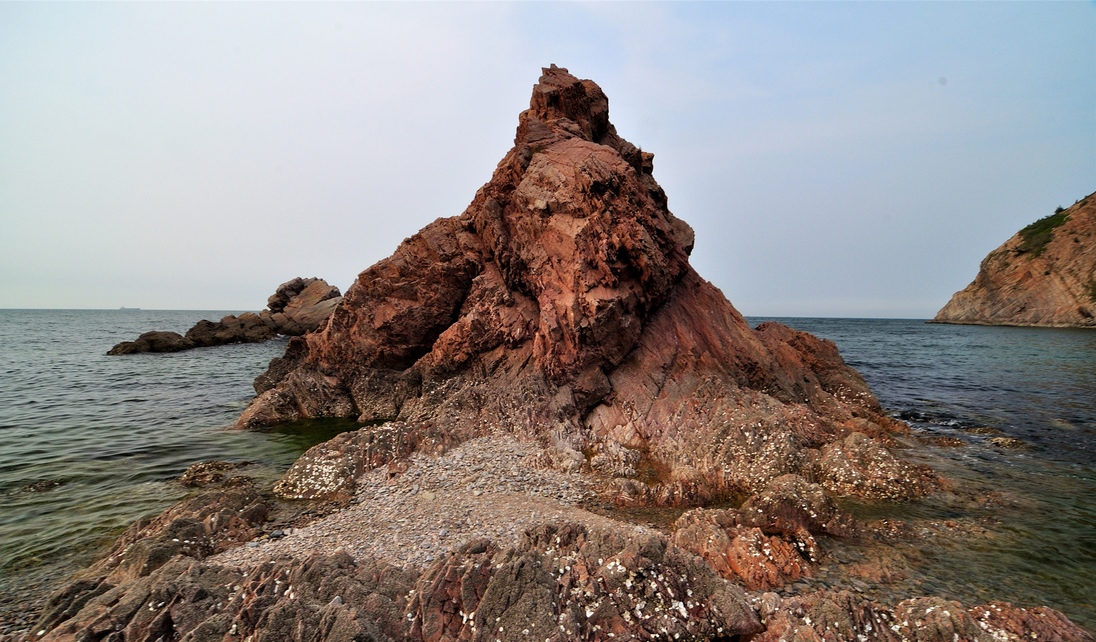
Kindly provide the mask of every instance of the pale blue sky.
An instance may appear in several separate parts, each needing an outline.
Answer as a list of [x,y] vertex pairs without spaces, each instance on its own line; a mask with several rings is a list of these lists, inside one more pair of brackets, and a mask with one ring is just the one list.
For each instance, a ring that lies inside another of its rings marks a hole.
[[620,135],[656,154],[655,175],[669,195],[671,209],[698,231],[693,265],[747,315],[929,317],[973,277],[983,256],[1023,226],[1096,190],[1096,3],[1050,3],[280,3],[0,3],[0,307],[260,309],[277,284],[295,276],[320,276],[345,289],[359,273],[432,219],[460,214],[511,144],[516,121],[543,66],[554,62],[604,87]]

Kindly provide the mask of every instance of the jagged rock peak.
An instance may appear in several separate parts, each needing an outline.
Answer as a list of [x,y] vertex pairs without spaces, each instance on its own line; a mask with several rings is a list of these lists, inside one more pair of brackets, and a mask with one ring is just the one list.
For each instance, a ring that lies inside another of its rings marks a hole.
[[268,308],[258,313],[247,312],[240,315],[227,315],[219,321],[200,320],[183,335],[170,331],[151,331],[143,333],[134,341],[121,342],[109,350],[107,355],[121,355],[148,352],[177,352],[198,348],[240,343],[253,343],[266,341],[280,335],[296,336],[314,331],[324,323],[341,298],[339,289],[318,278],[302,278],[298,277],[280,285],[268,299]]
[[600,142],[611,130],[608,111],[608,99],[597,84],[589,80],[580,80],[570,74],[567,69],[553,65],[542,69],[542,75],[532,94],[529,116],[548,122],[563,118],[567,119],[578,125],[584,138],[593,142]]
[[[386,424],[314,449],[338,481],[315,488],[311,464],[296,465],[282,482],[296,497],[340,493],[356,474],[395,453],[448,448],[470,438],[498,432],[527,435],[553,447],[553,466],[596,471],[620,479],[623,501],[697,504],[730,494],[757,490],[778,476],[797,473],[833,491],[896,499],[926,492],[934,482],[868,439],[894,429],[861,377],[843,363],[833,344],[773,323],[753,330],[720,292],[689,266],[693,231],[669,211],[665,196],[652,175],[650,157],[619,136],[609,119],[608,101],[598,85],[552,65],[533,88],[529,109],[520,113],[514,145],[461,216],[437,220],[403,242],[391,256],[362,271],[321,331],[292,340],[285,355],[255,382],[258,395],[236,424],[242,429],[313,417],[356,417],[360,422]],[[877,481],[872,471],[887,469],[889,478]]]

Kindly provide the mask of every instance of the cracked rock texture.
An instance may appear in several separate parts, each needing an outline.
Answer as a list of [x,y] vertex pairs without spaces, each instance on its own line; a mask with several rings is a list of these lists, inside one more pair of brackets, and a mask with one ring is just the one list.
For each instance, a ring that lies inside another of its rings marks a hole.
[[1019,232],[986,256],[974,281],[956,294],[936,315],[932,322],[962,324],[1064,327],[1096,327],[1096,194],[1091,194],[1058,214],[1057,227],[1053,227],[1051,216]]

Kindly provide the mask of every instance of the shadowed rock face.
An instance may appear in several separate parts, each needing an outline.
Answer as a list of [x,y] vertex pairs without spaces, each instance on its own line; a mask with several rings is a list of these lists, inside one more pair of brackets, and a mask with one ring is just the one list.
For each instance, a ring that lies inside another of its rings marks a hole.
[[268,308],[257,314],[248,312],[239,316],[229,315],[216,322],[201,320],[183,335],[168,331],[152,331],[141,334],[135,341],[118,343],[106,354],[117,355],[150,352],[177,352],[195,348],[240,343],[256,343],[271,339],[278,335],[298,336],[315,330],[321,326],[341,299],[339,290],[322,279],[313,278],[303,279],[298,277],[281,285],[268,300]]
[[[818,448],[852,432],[847,426],[856,418],[882,434],[892,427],[860,375],[844,364],[833,343],[772,323],[753,330],[722,294],[689,266],[693,231],[667,209],[667,198],[652,176],[653,158],[618,136],[608,117],[608,100],[596,84],[555,67],[545,69],[519,122],[514,145],[462,215],[435,221],[400,245],[393,255],[361,273],[321,331],[292,341],[286,354],[255,382],[259,395],[236,423],[242,429],[313,417],[357,417],[363,422],[399,421],[425,432],[441,429],[456,441],[498,430],[535,436],[556,447],[562,467],[590,466],[626,479],[646,476],[646,482],[621,481],[621,502],[701,503],[724,495],[757,491],[773,478],[790,473],[830,480],[829,463],[848,465],[840,456],[824,457]],[[922,473],[896,461],[900,475],[871,487],[875,496],[910,496],[926,485],[902,483]],[[292,486],[301,497],[304,464]],[[854,485],[831,487],[856,493]]]
[[955,295],[937,314],[933,321],[939,323],[1061,327],[1096,327],[1096,194],[1091,194],[1070,207],[1025,228],[989,254],[981,263],[980,270],[973,282]]

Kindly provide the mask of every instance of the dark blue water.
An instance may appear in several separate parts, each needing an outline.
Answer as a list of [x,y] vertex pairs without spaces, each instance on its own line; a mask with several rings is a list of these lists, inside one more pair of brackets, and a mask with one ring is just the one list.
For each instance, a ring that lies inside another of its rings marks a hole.
[[[201,318],[218,319],[224,312],[178,311],[0,311],[0,598],[52,585],[84,563],[136,518],[159,512],[186,492],[172,481],[194,460],[257,461],[272,479],[310,445],[328,436],[324,428],[262,433],[226,431],[253,394],[250,383],[285,346],[284,342],[216,347],[165,355],[104,356],[110,346],[150,329],[183,331]],[[920,434],[958,437],[968,445],[961,448],[923,447],[903,454],[933,466],[969,495],[992,494],[1007,499],[979,509],[945,497],[887,509],[911,519],[974,519],[990,525],[992,537],[973,538],[961,546],[922,547],[916,578],[938,594],[976,604],[998,598],[1028,606],[1048,604],[1093,630],[1096,624],[1092,595],[1096,586],[1096,332],[1084,331],[932,325],[905,320],[780,319],[789,325],[834,340],[848,363],[861,372],[888,411],[907,420]],[[987,440],[996,434],[1012,437],[1031,445],[1025,450],[1001,449]]]

